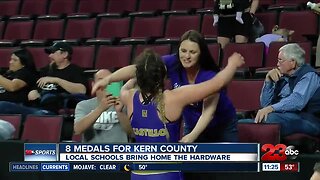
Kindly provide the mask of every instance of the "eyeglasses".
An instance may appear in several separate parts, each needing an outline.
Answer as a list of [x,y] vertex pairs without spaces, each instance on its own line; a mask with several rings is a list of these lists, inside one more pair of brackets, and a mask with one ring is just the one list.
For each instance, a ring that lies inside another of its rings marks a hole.
[[278,61],[281,65],[282,64],[287,61],[293,61],[291,60],[287,60],[279,58],[278,57]]

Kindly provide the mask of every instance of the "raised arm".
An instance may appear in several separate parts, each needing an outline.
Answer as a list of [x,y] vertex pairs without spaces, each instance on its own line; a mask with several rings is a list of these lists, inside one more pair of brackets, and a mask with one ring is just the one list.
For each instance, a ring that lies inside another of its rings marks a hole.
[[124,80],[125,81],[135,77],[136,67],[135,65],[131,65],[124,67],[116,71],[110,75],[95,83],[95,84],[92,88],[92,94],[95,94],[96,90],[100,88],[105,88],[109,83],[114,82],[120,81]]
[[236,72],[237,68],[244,64],[244,58],[238,53],[233,53],[228,59],[228,65],[213,78],[207,81],[197,84],[189,85],[178,88],[171,91],[168,99],[170,99],[169,101],[175,105],[180,107],[181,108],[182,108],[187,105],[201,100],[210,95],[217,92],[231,81],[235,72]]

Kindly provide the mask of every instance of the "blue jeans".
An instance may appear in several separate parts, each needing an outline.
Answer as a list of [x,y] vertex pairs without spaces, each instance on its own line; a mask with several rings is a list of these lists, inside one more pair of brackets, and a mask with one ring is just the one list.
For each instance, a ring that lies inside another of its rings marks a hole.
[[5,101],[0,101],[0,114],[21,114],[22,116],[22,121],[23,123],[25,119],[28,114],[39,115],[55,115],[55,113],[45,110],[38,108],[24,106],[24,105],[11,102]]
[[[292,113],[288,112],[284,113],[273,112],[269,114],[268,115],[266,121],[263,123],[279,123],[281,127],[281,136],[285,136],[296,133],[302,133],[307,134],[313,136],[318,136],[320,133],[320,120],[319,120],[312,115],[305,114],[301,115],[296,113]],[[242,123],[254,123],[254,119],[241,119],[237,122]]]

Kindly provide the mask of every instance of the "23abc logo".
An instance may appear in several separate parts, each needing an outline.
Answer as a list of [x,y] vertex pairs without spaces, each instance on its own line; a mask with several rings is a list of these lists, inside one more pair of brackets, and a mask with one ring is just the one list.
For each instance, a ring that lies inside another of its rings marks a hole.
[[269,144],[264,144],[261,148],[261,152],[264,153],[261,158],[261,161],[283,161],[287,159],[289,157],[292,159],[296,158],[296,157],[299,153],[299,151],[294,149],[294,146],[287,146],[283,144],[278,144],[274,146],[275,145]]

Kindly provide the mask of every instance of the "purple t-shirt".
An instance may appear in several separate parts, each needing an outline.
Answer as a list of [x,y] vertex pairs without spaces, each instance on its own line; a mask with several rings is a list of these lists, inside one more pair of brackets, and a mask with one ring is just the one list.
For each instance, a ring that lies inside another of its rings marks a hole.
[[[213,119],[207,127],[212,127],[219,123],[227,123],[236,118],[236,112],[234,107],[229,99],[226,95],[225,90],[220,91],[220,96],[216,111],[214,115]],[[178,88],[185,85],[189,85],[186,72],[184,68],[179,68],[179,61],[176,55],[167,55],[162,57],[166,65],[167,69],[168,77],[170,78],[171,82],[173,88]],[[183,113],[183,117],[185,121],[187,128],[193,129],[198,121],[202,113],[203,101],[201,101],[188,105],[184,108]],[[213,71],[200,69],[195,80],[195,84],[203,82],[208,80],[215,76],[216,72]]]

